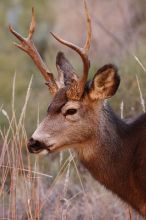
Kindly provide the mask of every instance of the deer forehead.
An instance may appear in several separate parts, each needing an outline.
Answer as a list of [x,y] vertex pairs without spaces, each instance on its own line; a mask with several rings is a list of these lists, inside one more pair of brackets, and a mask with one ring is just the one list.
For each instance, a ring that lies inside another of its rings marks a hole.
[[59,90],[53,99],[48,108],[47,112],[51,114],[54,114],[60,112],[62,108],[67,102],[68,101],[66,96],[66,92],[65,88],[63,88]]
[[65,113],[66,110],[69,109],[79,109],[83,103],[83,99],[82,101],[78,101],[68,100],[66,96],[66,92],[65,88],[63,88],[59,90],[53,99],[49,106],[47,111],[49,115],[50,114],[55,114],[60,112]]

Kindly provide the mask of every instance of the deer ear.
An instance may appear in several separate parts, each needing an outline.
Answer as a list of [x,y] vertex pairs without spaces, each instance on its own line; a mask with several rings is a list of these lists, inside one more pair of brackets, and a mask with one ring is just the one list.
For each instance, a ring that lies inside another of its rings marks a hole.
[[91,84],[90,90],[89,91],[89,95],[92,100],[96,100],[99,99],[101,100],[106,99],[114,95],[116,92],[119,86],[120,82],[120,78],[117,72],[117,70],[116,66],[112,65],[113,64],[108,64],[99,69],[95,75]]
[[70,63],[65,56],[64,53],[60,52],[58,52],[56,59],[56,64],[58,72],[59,77],[59,81],[63,81],[64,85],[67,86],[65,85],[70,85],[73,80],[77,81],[78,80],[78,76],[76,74],[74,69]]

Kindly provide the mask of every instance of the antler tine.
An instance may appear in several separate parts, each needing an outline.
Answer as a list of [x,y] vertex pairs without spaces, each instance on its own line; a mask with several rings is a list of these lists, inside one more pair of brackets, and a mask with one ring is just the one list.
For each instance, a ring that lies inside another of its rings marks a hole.
[[28,37],[31,41],[34,31],[35,33],[36,21],[35,16],[34,7],[32,7],[32,19],[30,25]]
[[89,49],[90,49],[91,39],[91,35],[92,31],[91,26],[91,18],[90,18],[87,5],[86,0],[84,0],[84,4],[86,17],[87,35],[86,42],[84,48],[84,52],[87,53],[88,53]]
[[91,32],[92,34],[91,25],[91,20],[89,14],[87,5],[86,0],[84,0],[84,5],[85,9],[86,19],[87,33],[86,40],[85,44],[83,48],[81,48],[76,45],[65,40],[64,40],[53,33],[51,33],[54,38],[61,43],[66,46],[72,49],[77,52],[80,56],[82,60],[83,64],[83,75],[79,81],[79,87],[78,85],[80,92],[80,96],[82,95],[86,81],[87,81],[88,73],[90,66],[90,62],[88,58],[88,52],[90,48],[91,38]]
[[33,40],[32,39],[34,31],[35,33],[35,28],[36,24],[35,17],[34,8],[32,8],[32,17],[29,30],[28,36],[25,38],[23,37],[12,28],[12,26],[9,26],[9,29],[12,34],[20,41],[20,44],[14,43],[17,47],[24,51],[30,56],[37,67],[40,71],[42,75],[45,79],[47,84],[50,91],[53,95],[57,92],[58,88],[52,73],[49,71],[46,65],[43,61],[34,44]]

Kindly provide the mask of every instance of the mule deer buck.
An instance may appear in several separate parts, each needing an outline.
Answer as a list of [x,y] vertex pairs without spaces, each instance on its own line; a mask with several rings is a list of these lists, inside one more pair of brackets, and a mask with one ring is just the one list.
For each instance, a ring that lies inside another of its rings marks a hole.
[[91,39],[91,22],[86,3],[84,0],[85,6],[87,28],[87,35],[85,44],[83,48],[77,46],[60,38],[52,33],[56,40],[77,52],[81,58],[83,65],[83,75],[79,78],[75,70],[62,52],[57,53],[56,65],[58,72],[58,80],[54,79],[53,75],[41,58],[35,46],[32,38],[35,30],[35,23],[34,8],[32,11],[32,19],[29,31],[28,37],[24,38],[19,34],[10,26],[10,31],[21,43],[15,45],[27,53],[32,59],[45,79],[48,87],[53,97],[51,104],[49,105],[46,118],[40,124],[28,142],[28,148],[31,153],[39,153],[44,150],[50,153],[64,149],[73,148],[77,153],[80,160],[89,171],[95,179],[116,194],[123,200],[129,204],[142,215],[146,217],[146,114],[143,114],[131,122],[126,122],[118,117],[113,111],[106,100],[115,94],[120,84],[120,78],[117,72],[117,68],[112,64],[105,65],[97,71],[92,80],[87,81],[88,74],[90,66],[88,55]]

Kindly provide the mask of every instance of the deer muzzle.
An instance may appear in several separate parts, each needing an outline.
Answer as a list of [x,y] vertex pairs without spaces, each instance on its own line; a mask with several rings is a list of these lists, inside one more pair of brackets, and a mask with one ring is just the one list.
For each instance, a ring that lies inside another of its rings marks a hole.
[[38,154],[39,153],[44,150],[46,150],[48,151],[49,153],[49,151],[48,147],[47,149],[46,148],[45,144],[37,140],[35,140],[32,138],[31,137],[27,145],[28,147],[29,152],[32,153]]

